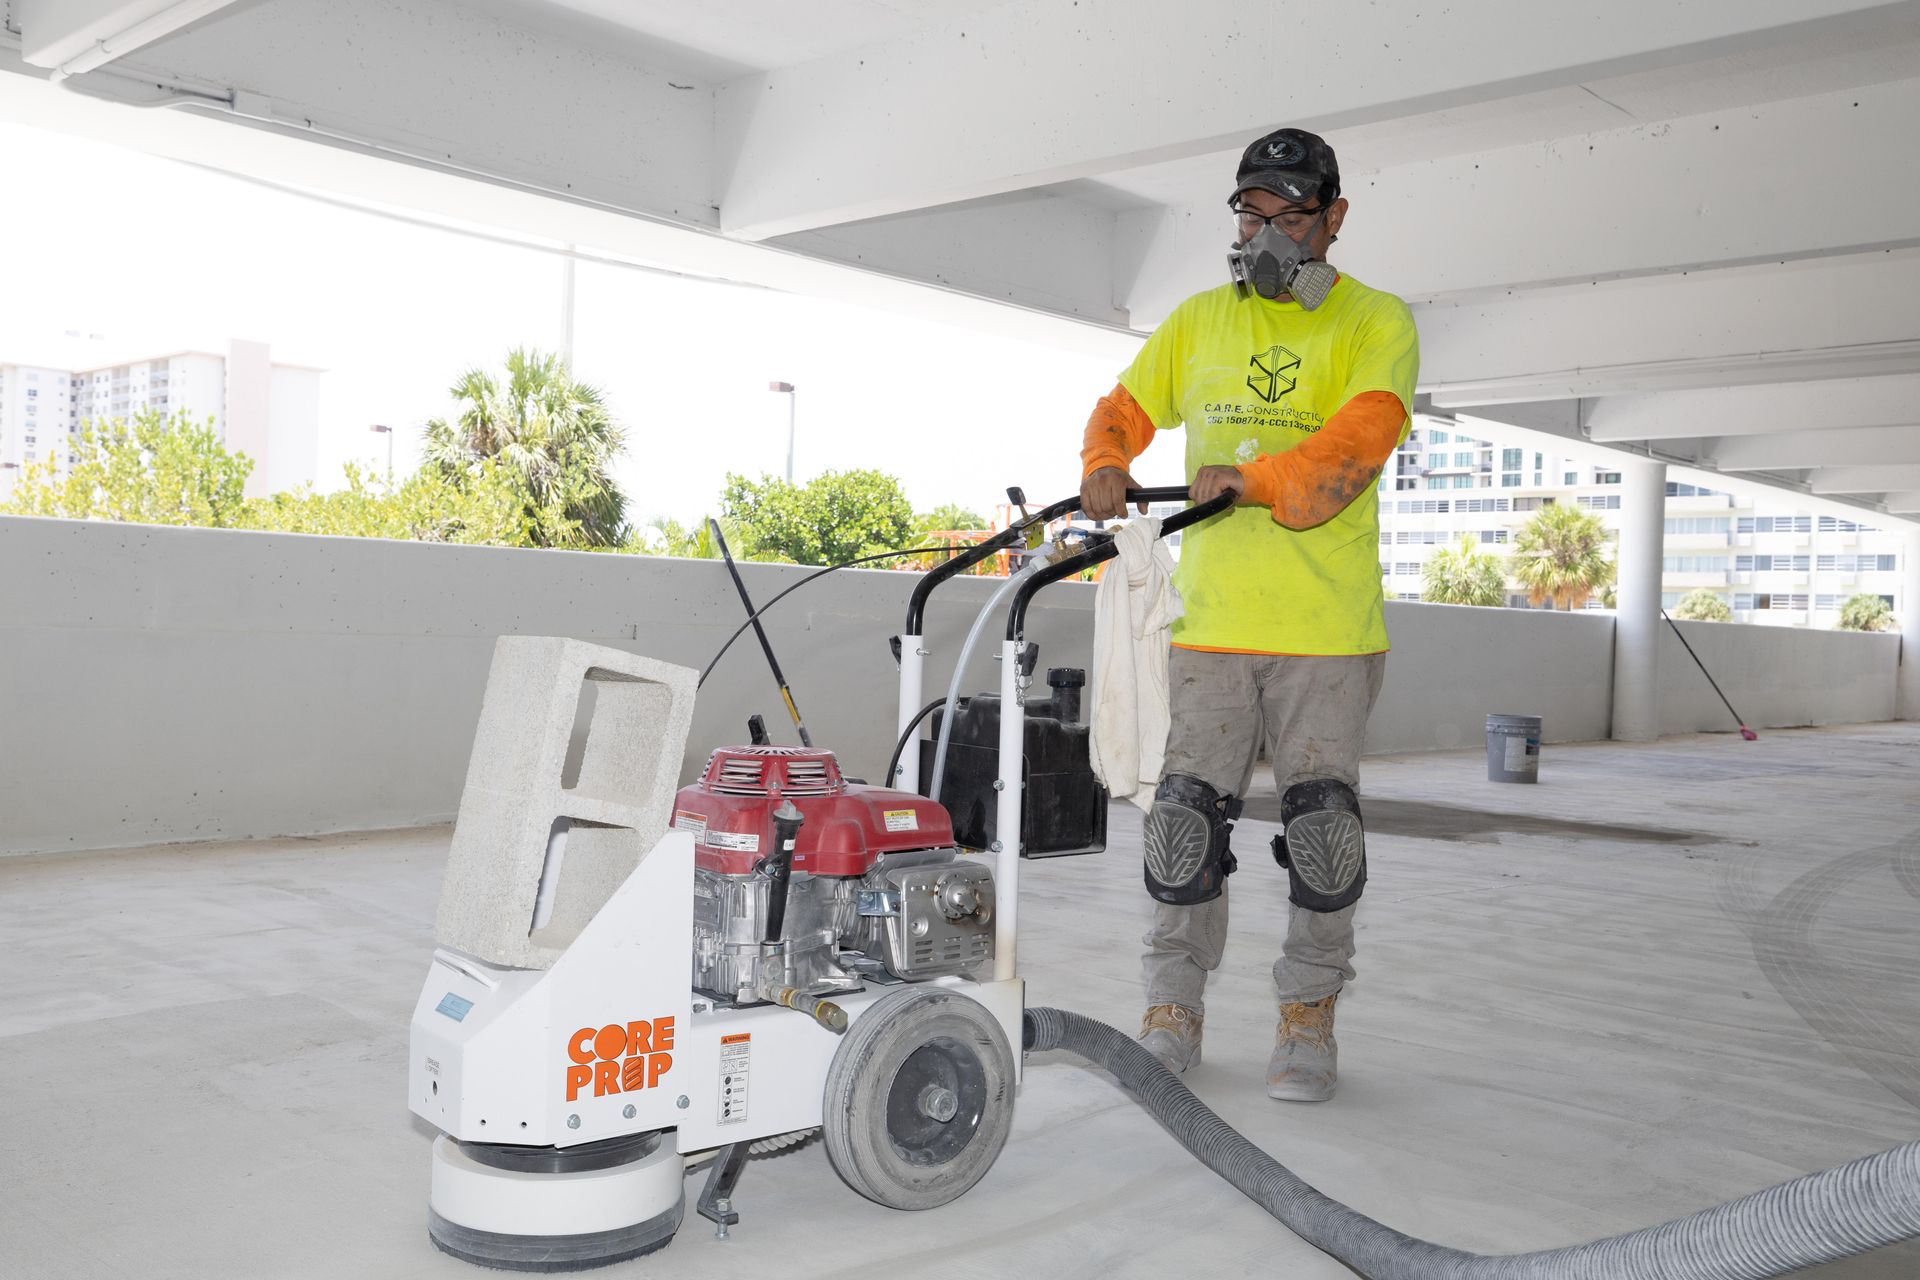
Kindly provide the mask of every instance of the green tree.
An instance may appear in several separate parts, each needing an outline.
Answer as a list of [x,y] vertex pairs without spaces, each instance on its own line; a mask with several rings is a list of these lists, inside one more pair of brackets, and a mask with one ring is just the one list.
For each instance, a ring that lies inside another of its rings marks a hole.
[[467,371],[450,390],[463,405],[457,420],[434,419],[426,427],[426,465],[456,487],[475,483],[490,459],[516,479],[526,495],[525,515],[532,546],[617,547],[626,542],[625,498],[611,474],[612,461],[625,445],[625,431],[612,417],[596,389],[573,379],[566,363],[557,355],[515,348],[507,357],[504,382],[479,367]]
[[1837,625],[1839,629],[1858,631],[1876,632],[1892,628],[1894,621],[1890,607],[1882,596],[1861,592],[1847,599],[1842,606]]
[[1699,588],[1687,593],[1676,605],[1671,616],[1681,620],[1708,621],[1722,622],[1731,620],[1732,612],[1725,598],[1709,589]]
[[1590,512],[1569,504],[1555,504],[1542,507],[1515,535],[1509,566],[1510,575],[1526,588],[1534,605],[1550,600],[1557,609],[1578,609],[1593,595],[1604,592],[1613,585],[1616,566],[1609,553],[1606,531],[1600,520]]
[[1423,583],[1422,600],[1428,602],[1481,606],[1498,606],[1504,601],[1505,578],[1500,557],[1479,551],[1471,535],[1462,534],[1456,546],[1438,551],[1422,567]]
[[168,418],[148,409],[127,420],[90,421],[72,451],[75,460],[62,475],[53,454],[25,468],[3,510],[7,513],[152,524],[227,527],[234,525],[244,509],[244,486],[255,464],[246,455],[226,450],[209,421],[196,422],[182,412]]
[[825,473],[801,487],[765,474],[757,481],[729,472],[721,499],[722,520],[740,533],[735,553],[747,558],[786,560],[803,564],[835,564],[869,552],[909,546],[914,527],[913,512],[896,478],[873,469]]
[[491,458],[457,485],[433,468],[422,468],[391,493],[350,462],[346,467],[347,487],[332,493],[316,493],[309,486],[249,501],[237,524],[255,530],[521,547],[534,545],[528,513],[528,495],[516,475]]

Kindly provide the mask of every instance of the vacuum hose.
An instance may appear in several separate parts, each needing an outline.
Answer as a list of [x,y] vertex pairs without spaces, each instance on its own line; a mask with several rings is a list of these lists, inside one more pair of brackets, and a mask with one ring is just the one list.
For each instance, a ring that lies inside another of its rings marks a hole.
[[1025,1012],[1023,1046],[1030,1051],[1065,1049],[1110,1072],[1190,1152],[1302,1238],[1372,1280],[1762,1280],[1920,1236],[1920,1143],[1911,1143],[1785,1183],[1671,1222],[1578,1246],[1514,1255],[1475,1255],[1406,1236],[1324,1195],[1227,1125],[1145,1049],[1111,1026],[1065,1010],[1032,1007]]

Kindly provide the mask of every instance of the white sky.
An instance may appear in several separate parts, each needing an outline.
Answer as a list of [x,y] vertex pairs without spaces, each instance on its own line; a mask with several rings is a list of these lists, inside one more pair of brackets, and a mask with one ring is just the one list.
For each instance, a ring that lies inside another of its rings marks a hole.
[[[514,345],[557,348],[561,330],[561,258],[314,202],[157,157],[20,126],[0,124],[11,195],[0,203],[0,241],[13,249],[0,284],[0,360],[83,367],[193,347],[222,353],[230,337],[268,342],[275,360],[321,367],[320,487],[336,487],[348,459],[385,467],[385,443],[367,424],[395,424],[396,470],[412,468],[421,423],[452,408],[446,389],[469,365],[497,366]],[[575,373],[600,387],[630,436],[619,470],[636,523],[662,513],[686,520],[713,510],[726,471],[782,473],[785,464],[786,397],[766,390],[771,380],[798,386],[797,479],[848,467],[877,467],[900,477],[917,509],[954,501],[988,514],[1010,483],[1042,502],[1077,488],[1079,436],[1094,400],[1112,385],[1119,369],[1094,357],[830,300],[670,279],[586,262],[578,266]],[[1146,483],[1178,483],[1180,450],[1162,446],[1136,474]]]

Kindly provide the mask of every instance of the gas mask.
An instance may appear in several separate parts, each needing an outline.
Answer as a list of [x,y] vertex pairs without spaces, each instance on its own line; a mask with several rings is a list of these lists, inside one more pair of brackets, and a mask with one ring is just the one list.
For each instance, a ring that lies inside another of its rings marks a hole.
[[1327,212],[1323,207],[1301,240],[1297,242],[1268,222],[1249,241],[1233,243],[1228,255],[1230,276],[1239,296],[1245,297],[1250,290],[1271,301],[1287,293],[1305,310],[1312,311],[1323,303],[1338,278],[1337,270],[1323,260],[1313,259],[1311,244]]

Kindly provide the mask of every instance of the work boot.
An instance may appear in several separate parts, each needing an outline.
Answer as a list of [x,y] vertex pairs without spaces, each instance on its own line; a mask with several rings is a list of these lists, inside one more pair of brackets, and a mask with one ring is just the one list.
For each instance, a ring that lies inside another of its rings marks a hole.
[[1135,1040],[1172,1072],[1179,1074],[1198,1062],[1200,1057],[1203,1014],[1182,1005],[1169,1003],[1150,1006],[1143,1018],[1141,1033]]
[[1267,1092],[1272,1099],[1313,1102],[1328,1100],[1334,1093],[1337,1076],[1337,1046],[1333,1035],[1336,994],[1311,1003],[1282,1003],[1274,1050],[1267,1073]]

